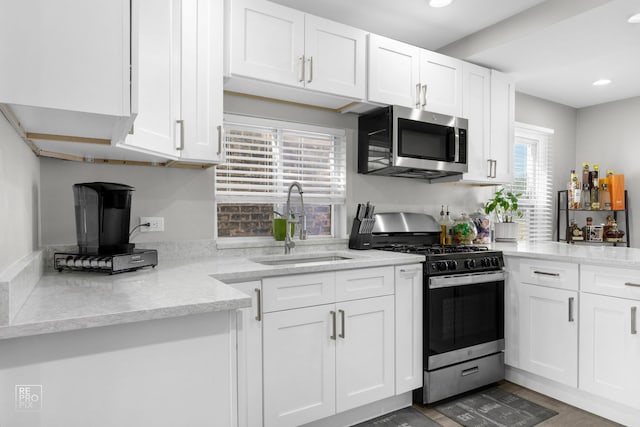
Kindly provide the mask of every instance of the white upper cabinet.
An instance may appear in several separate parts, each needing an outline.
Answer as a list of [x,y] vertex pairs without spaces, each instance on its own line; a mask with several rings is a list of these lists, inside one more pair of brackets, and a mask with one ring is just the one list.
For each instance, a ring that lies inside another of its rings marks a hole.
[[228,75],[233,78],[226,84],[231,90],[278,98],[288,94],[273,86],[264,86],[251,81],[233,79],[239,77],[244,77],[270,83],[309,89],[323,93],[360,100],[365,98],[365,56],[366,32],[263,0],[230,0],[229,61]]
[[401,105],[414,108],[419,103],[420,87],[419,81],[420,75],[420,49],[414,46],[370,33],[368,48],[369,52],[368,63],[368,101],[391,105]]
[[179,161],[215,163],[221,161],[222,127],[222,33],[222,3],[214,0],[133,0],[133,10],[139,22],[139,35],[135,47],[138,53],[138,72],[136,78],[139,91],[139,113],[132,133],[121,146]]
[[421,50],[420,57],[420,64],[421,104],[420,108],[427,111],[431,111],[458,117],[462,116],[462,70],[463,62],[457,59],[433,52],[425,50]]
[[368,101],[375,103],[398,105],[445,114],[460,116],[462,112],[462,61],[377,35],[371,34],[369,38],[369,78],[368,82],[369,88]]
[[463,63],[462,84],[463,93],[462,98],[463,103],[462,116],[469,120],[468,137],[468,172],[463,175],[462,182],[497,184],[511,182],[513,175],[514,125],[515,84],[506,74],[468,63]]
[[57,135],[104,139],[109,143],[123,138],[133,120],[132,113],[130,71],[131,63],[130,40],[131,25],[129,0],[96,0],[89,3],[82,0],[22,0],[18,1],[3,1],[0,16],[0,55],[2,62],[0,69],[0,103],[8,104],[26,132],[32,134]]

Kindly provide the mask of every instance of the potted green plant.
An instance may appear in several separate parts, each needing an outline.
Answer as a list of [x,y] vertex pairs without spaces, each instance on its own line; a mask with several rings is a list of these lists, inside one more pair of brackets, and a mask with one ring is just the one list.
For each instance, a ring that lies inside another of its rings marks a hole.
[[504,188],[495,192],[494,197],[486,202],[484,208],[485,213],[488,215],[493,213],[496,220],[494,228],[495,236],[495,241],[516,241],[518,234],[518,224],[513,221],[515,217],[522,217],[523,213],[519,208],[519,197],[523,194],[508,191]]

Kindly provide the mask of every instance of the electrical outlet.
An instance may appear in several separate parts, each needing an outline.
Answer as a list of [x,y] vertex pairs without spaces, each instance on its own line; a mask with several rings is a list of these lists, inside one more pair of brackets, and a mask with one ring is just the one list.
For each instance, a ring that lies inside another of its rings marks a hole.
[[140,217],[140,224],[150,223],[150,226],[141,226],[140,229],[141,232],[160,232],[164,231],[164,217]]

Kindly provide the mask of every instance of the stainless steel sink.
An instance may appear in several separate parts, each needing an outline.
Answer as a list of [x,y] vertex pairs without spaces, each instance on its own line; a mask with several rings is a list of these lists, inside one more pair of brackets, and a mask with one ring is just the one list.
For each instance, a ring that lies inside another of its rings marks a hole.
[[317,255],[298,256],[298,257],[293,256],[273,258],[255,258],[251,261],[265,265],[285,265],[294,264],[311,263],[330,262],[348,260],[353,259],[353,258],[340,255],[331,255],[319,254]]

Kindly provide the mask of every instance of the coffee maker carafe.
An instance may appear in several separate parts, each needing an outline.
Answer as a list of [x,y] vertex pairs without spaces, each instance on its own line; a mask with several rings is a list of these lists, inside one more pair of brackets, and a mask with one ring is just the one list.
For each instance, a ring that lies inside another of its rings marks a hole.
[[129,242],[129,236],[131,201],[133,187],[123,184],[104,182],[74,184],[73,189],[75,205],[76,229],[78,249],[80,254],[102,254],[106,255],[119,254],[125,254],[133,252],[134,245]]

